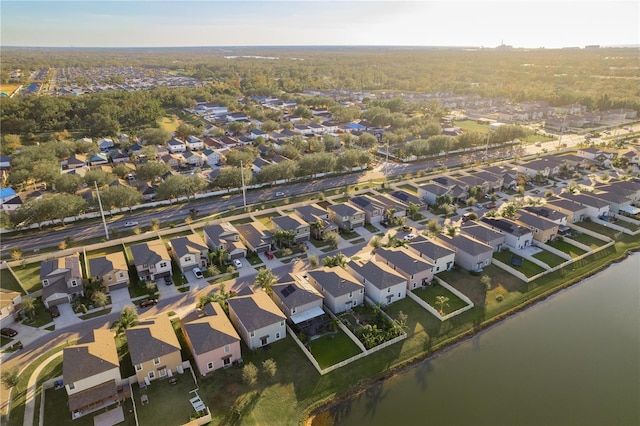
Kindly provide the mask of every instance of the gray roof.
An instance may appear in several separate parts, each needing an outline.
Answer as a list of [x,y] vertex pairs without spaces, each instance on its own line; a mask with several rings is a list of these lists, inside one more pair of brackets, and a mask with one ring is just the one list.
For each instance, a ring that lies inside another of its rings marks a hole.
[[462,176],[457,179],[463,182],[470,187],[478,186],[482,186],[482,185],[487,182],[483,179],[477,176],[473,175],[470,175],[466,176]]
[[409,205],[398,200],[388,196],[385,194],[380,194],[378,195],[371,195],[370,198],[385,206],[385,207],[389,209],[393,208],[397,211],[405,211]]
[[328,212],[315,204],[309,204],[311,205],[300,206],[295,209],[296,212],[301,218],[309,223],[315,222],[318,217],[323,218],[328,218]]
[[115,341],[112,331],[104,329],[96,329],[91,333],[80,339],[76,345],[70,346],[64,349],[63,354],[63,378],[65,384],[70,384],[106,371],[119,367],[119,364]]
[[376,254],[388,261],[394,264],[396,268],[408,274],[413,275],[432,268],[434,264],[403,248],[397,247],[399,248],[381,248],[376,250]]
[[566,218],[566,214],[559,212],[559,211],[542,206],[527,206],[523,208],[530,212],[546,218],[553,221],[560,220]]
[[385,206],[381,203],[367,196],[357,196],[349,198],[349,202],[354,204],[358,207],[364,210],[379,209],[384,210]]
[[156,264],[162,260],[170,260],[168,253],[162,241],[160,239],[129,246],[134,260],[134,265],[152,265]]
[[123,252],[117,252],[95,258],[89,259],[89,274],[91,277],[102,276],[114,270],[127,270],[128,268]]
[[168,355],[180,350],[181,348],[168,316],[164,315],[140,321],[138,325],[128,329],[125,331],[132,363],[134,366],[156,358]]
[[208,251],[208,248],[200,236],[196,234],[192,234],[187,236],[175,238],[170,240],[171,246],[178,257],[181,257],[187,254],[196,252],[200,253],[203,251]]
[[502,232],[496,231],[486,226],[480,224],[476,222],[471,221],[462,224],[460,231],[480,241],[488,244],[492,241],[499,239],[504,240],[504,235]]
[[434,262],[441,258],[455,253],[454,251],[432,240],[427,239],[419,235],[415,239],[411,240],[410,245],[411,247]]
[[212,302],[205,306],[206,315],[189,322],[183,324],[182,327],[190,342],[193,350],[196,355],[200,355],[233,343],[240,341],[240,338],[230,321],[218,303]]
[[338,297],[343,295],[364,288],[363,284],[359,283],[355,278],[346,271],[337,265],[336,267],[325,267],[307,272],[311,277],[330,294],[334,297]]
[[493,218],[483,217],[481,221],[494,228],[500,229],[504,232],[517,237],[528,234],[533,233],[530,229],[518,224],[515,222],[508,219],[502,218]]
[[488,182],[496,181],[501,179],[501,175],[496,174],[489,171],[481,170],[473,173],[473,176],[482,180]]
[[236,225],[237,230],[248,243],[254,248],[261,246],[270,244],[272,237],[272,233],[268,230],[260,222],[252,223],[240,224]]
[[595,198],[597,198],[606,201],[606,202],[619,204],[623,203],[627,203],[631,201],[629,197],[617,192],[600,192],[590,194]]
[[236,315],[239,320],[247,331],[257,330],[274,324],[278,322],[286,319],[285,315],[281,312],[275,303],[268,297],[264,291],[260,290],[255,293],[244,296],[237,296],[227,300],[229,307]]
[[437,195],[437,196],[446,194],[450,192],[449,188],[439,184],[435,183],[429,183],[419,187],[422,191]]
[[441,185],[448,187],[452,187],[457,185],[460,186],[466,186],[466,183],[448,176],[439,176],[434,178],[433,177],[433,181]]
[[270,220],[278,227],[283,230],[294,230],[300,227],[308,227],[309,225],[304,221],[296,215],[287,215],[283,216],[274,217]]
[[598,208],[602,208],[610,205],[609,203],[597,198],[582,193],[578,194],[574,194],[565,192],[560,194],[561,197],[567,199],[577,202],[584,205]]
[[312,302],[323,299],[323,296],[318,293],[315,289],[300,285],[300,283],[293,281],[294,282],[279,283],[272,286],[273,293],[282,301],[282,303],[290,309]]
[[574,201],[568,199],[556,198],[551,198],[546,201],[546,205],[553,210],[554,207],[562,209],[568,211],[574,212],[574,213],[585,209],[586,207]]
[[420,205],[424,202],[418,197],[407,192],[403,190],[397,190],[399,191],[394,191],[388,194],[391,196],[407,204],[412,203]]
[[488,252],[493,252],[493,247],[487,244],[481,242],[463,234],[458,234],[453,237],[446,236],[442,234],[440,234],[436,237],[447,243],[458,250],[469,254],[475,256]]
[[529,212],[525,210],[519,209],[516,215],[517,221],[529,226],[543,230],[553,229],[551,228],[558,226],[558,224],[549,219],[543,217]]
[[344,203],[339,204],[331,205],[327,207],[327,209],[334,212],[337,216],[343,217],[352,216],[359,213],[363,213],[362,210],[348,204]]
[[46,260],[41,263],[40,274],[40,280],[45,279],[57,270],[62,271],[54,276],[63,276],[66,278],[81,278],[79,255],[76,254],[51,260]]
[[406,283],[406,279],[385,264],[379,263],[374,260],[371,260],[363,264],[355,261],[349,261],[348,266],[377,288],[382,290],[399,284]]

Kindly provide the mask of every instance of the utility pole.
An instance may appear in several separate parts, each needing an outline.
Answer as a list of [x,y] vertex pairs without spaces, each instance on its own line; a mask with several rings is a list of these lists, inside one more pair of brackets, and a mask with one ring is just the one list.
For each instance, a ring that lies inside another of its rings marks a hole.
[[487,138],[487,142],[485,150],[485,162],[486,160],[488,164],[488,152],[490,136],[491,129],[489,126],[488,131]]
[[100,197],[99,191],[97,186],[97,182],[94,181],[94,185],[96,190],[98,202],[99,204],[101,215],[102,220],[104,228],[106,240],[109,240],[109,236],[108,229],[105,218],[103,208]]
[[244,210],[246,213],[246,192],[244,178],[244,173],[243,164],[241,160],[240,162],[241,176],[242,187],[243,203]]

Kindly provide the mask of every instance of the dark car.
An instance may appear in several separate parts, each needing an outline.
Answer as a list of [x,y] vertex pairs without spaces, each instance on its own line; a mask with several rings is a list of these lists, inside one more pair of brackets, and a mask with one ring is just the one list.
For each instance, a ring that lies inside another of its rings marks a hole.
[[15,330],[10,328],[2,328],[0,331],[0,333],[2,336],[11,338],[17,335],[19,333]]
[[51,306],[49,310],[52,317],[55,318],[60,316],[60,312],[58,307],[54,305],[55,306]]
[[156,305],[158,301],[157,299],[144,299],[139,303],[140,308],[145,308],[147,307]]

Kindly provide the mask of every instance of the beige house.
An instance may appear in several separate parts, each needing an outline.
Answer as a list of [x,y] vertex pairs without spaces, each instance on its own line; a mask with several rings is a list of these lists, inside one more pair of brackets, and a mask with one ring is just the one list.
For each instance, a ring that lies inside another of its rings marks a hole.
[[272,286],[272,297],[274,301],[287,317],[289,322],[296,331],[301,331],[310,336],[317,334],[317,331],[328,322],[328,318],[323,309],[323,296],[305,280],[298,278],[289,282],[279,283]]
[[355,307],[364,303],[364,285],[344,269],[339,266],[333,267],[323,267],[307,272],[303,277],[323,295],[325,306],[335,314],[347,311]]
[[310,236],[310,225],[306,222],[296,215],[287,215],[285,216],[273,217],[272,222],[274,234],[279,231],[288,231],[293,233],[293,242],[298,243],[302,241],[308,241]]
[[80,339],[76,345],[63,348],[63,381],[68,397],[68,407],[74,419],[124,400],[124,393],[121,386],[121,378],[118,355],[112,330],[98,329],[91,334]]
[[340,229],[352,230],[357,227],[364,226],[365,220],[365,212],[362,210],[356,207],[346,203],[340,203],[342,204],[331,205],[327,207],[330,219],[338,225]]
[[41,264],[40,279],[43,286],[42,295],[43,302],[48,309],[51,306],[71,302],[72,296],[84,294],[81,267],[78,253],[62,258],[43,261]]
[[516,222],[528,228],[532,231],[534,240],[540,242],[545,243],[556,238],[558,231],[560,225],[548,219],[522,209],[519,209],[516,215]]
[[259,289],[256,292],[248,295],[239,296],[228,299],[229,311],[229,315],[232,322],[244,341],[251,350],[261,347],[282,339],[286,338],[286,328],[285,323],[286,317],[263,290]]
[[208,257],[209,249],[201,237],[197,234],[192,234],[185,236],[176,238],[169,240],[169,253],[182,272],[189,271],[196,267],[201,267],[206,268],[208,264]]
[[400,247],[394,248],[381,248],[376,250],[375,256],[376,260],[387,265],[406,279],[407,289],[412,290],[418,287],[429,285],[433,279],[433,270],[434,264],[411,251]]
[[102,282],[105,290],[108,293],[113,290],[125,288],[129,285],[129,275],[128,266],[123,252],[117,252],[94,258],[89,259],[89,263],[88,274],[91,279]]
[[237,229],[229,222],[223,222],[208,226],[203,228],[204,240],[211,252],[215,252],[219,248],[224,250],[228,254],[231,259],[242,258],[246,257],[247,252],[247,248],[240,240],[240,235]]
[[14,322],[14,317],[16,308],[18,308],[21,302],[21,294],[15,291],[10,290],[2,288],[0,288],[0,325],[4,326],[10,323]]
[[186,342],[194,358],[195,363],[201,375],[204,376],[213,371],[223,367],[228,367],[241,358],[241,351],[240,338],[226,314],[218,303],[212,302],[204,306],[202,314],[194,313],[195,318],[188,316],[183,319],[182,326]]
[[141,320],[138,325],[130,328],[125,331],[132,363],[134,367],[138,383],[148,384],[155,379],[171,376],[182,367],[181,348],[171,323],[167,315],[161,315],[157,317]]
[[171,258],[162,240],[158,239],[130,246],[130,249],[137,272],[140,280],[147,281],[172,276]]

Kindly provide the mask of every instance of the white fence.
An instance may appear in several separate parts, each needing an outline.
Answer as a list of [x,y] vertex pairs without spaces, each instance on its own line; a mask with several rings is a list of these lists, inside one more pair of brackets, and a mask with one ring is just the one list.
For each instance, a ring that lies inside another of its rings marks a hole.
[[407,296],[441,321],[444,321],[456,316],[474,307],[473,302],[466,296],[438,277],[434,277],[439,283],[441,285],[466,303],[466,306],[446,315],[441,315],[437,310],[411,291],[407,291]]

